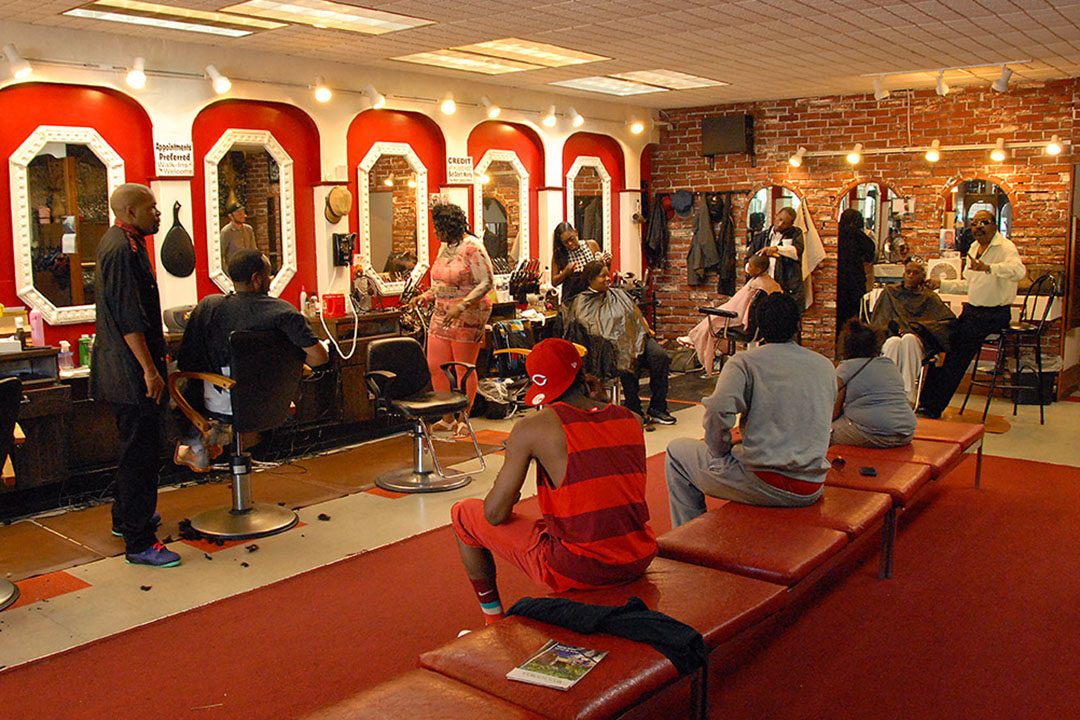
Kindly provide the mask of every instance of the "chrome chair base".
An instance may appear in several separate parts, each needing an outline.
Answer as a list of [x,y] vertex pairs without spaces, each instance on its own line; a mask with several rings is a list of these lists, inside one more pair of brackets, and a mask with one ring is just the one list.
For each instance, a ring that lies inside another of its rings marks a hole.
[[378,487],[395,492],[410,493],[440,492],[457,489],[465,486],[472,482],[472,476],[465,474],[456,474],[449,477],[443,477],[434,471],[419,472],[410,467],[386,472],[380,475],[375,479],[375,483]]
[[10,581],[5,579],[0,579],[0,612],[16,602],[20,595],[20,591],[17,585]]
[[233,540],[243,540],[273,535],[287,530],[295,526],[299,519],[295,511],[275,505],[263,503],[254,503],[247,510],[237,511],[231,508],[219,508],[201,513],[192,520],[191,525],[196,532],[211,538]]

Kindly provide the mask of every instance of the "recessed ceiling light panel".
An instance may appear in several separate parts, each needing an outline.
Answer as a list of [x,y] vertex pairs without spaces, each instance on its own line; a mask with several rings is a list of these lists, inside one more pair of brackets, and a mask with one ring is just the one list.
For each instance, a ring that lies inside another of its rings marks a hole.
[[391,58],[394,60],[492,75],[496,75],[526,70],[540,69],[542,66],[510,60],[495,58],[491,58],[455,50],[444,49]]
[[325,0],[247,0],[249,1],[221,8],[225,11],[307,25],[319,28],[328,28],[377,35],[434,24],[432,21]]
[[273,22],[216,12],[212,12],[132,0],[97,0],[80,7],[64,12],[66,16],[193,32],[230,37],[242,37],[257,31],[286,27],[283,23]]
[[503,38],[454,48],[454,49],[488,56],[520,61],[545,67],[561,67],[611,59],[607,57],[569,49],[553,45],[516,38]]
[[664,88],[605,76],[593,76],[552,82],[550,84],[558,86],[619,96],[626,96],[668,91]]
[[646,71],[637,71],[622,73],[614,73],[611,77],[623,79],[656,86],[672,90],[678,90],[729,85],[731,83],[704,78],[683,73],[664,69]]

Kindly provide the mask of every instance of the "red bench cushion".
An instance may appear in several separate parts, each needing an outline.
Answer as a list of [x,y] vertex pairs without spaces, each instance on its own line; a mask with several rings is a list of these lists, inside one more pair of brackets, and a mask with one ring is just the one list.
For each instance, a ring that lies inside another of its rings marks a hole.
[[918,418],[914,438],[924,440],[958,443],[963,450],[967,450],[984,436],[984,428],[983,424],[945,421],[938,419]]
[[751,506],[732,502],[716,510],[718,516],[735,515],[763,518],[776,523],[807,525],[831,529],[845,533],[852,539],[881,522],[892,505],[892,500],[887,494],[826,486],[820,500],[813,505],[801,508],[780,508]]
[[555,595],[581,602],[606,605],[623,605],[632,595],[641,598],[649,608],[666,614],[697,629],[703,635],[707,647],[711,650],[780,609],[786,601],[786,587],[705,567],[657,557],[650,565],[645,575],[636,581],[613,588],[583,591],[576,590]]
[[436,718],[446,720],[542,720],[542,716],[434,672],[416,669],[306,716],[304,720],[387,720],[391,718]]
[[[931,470],[928,465],[871,458],[846,463],[841,469],[835,466],[826,475],[826,485],[887,494],[892,498],[894,505],[901,507],[907,506],[915,495],[931,480]],[[872,466],[877,472],[877,476],[865,476],[859,473],[862,466]]]
[[908,445],[897,448],[884,449],[868,448],[844,445],[836,445],[829,448],[828,458],[843,457],[850,463],[865,459],[860,464],[873,465],[872,460],[877,459],[918,463],[930,466],[932,477],[937,480],[953,469],[963,459],[960,445],[954,442],[943,442],[915,439]]
[[[674,665],[660,653],[648,645],[604,634],[582,635],[563,628],[519,617],[511,616],[420,656],[420,666],[433,670],[554,720],[590,720],[616,717],[674,683],[679,678]],[[508,680],[505,674],[536,652],[550,639],[578,646],[609,651],[608,655],[574,686],[565,692],[522,682]],[[678,715],[689,717],[691,697],[687,697]]]
[[787,586],[794,585],[848,544],[846,534],[828,528],[782,522],[765,515],[760,516],[720,512],[736,503],[728,503],[664,534],[658,540],[660,556],[729,572]]

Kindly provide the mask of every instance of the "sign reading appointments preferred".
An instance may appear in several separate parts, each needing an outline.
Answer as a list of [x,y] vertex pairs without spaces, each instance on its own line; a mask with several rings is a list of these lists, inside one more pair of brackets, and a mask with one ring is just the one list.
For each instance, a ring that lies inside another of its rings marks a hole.
[[155,172],[158,177],[181,176],[189,177],[194,175],[194,162],[193,143],[189,141],[165,140],[154,140],[155,162]]
[[467,184],[471,185],[473,182],[473,162],[471,156],[447,156],[447,184]]

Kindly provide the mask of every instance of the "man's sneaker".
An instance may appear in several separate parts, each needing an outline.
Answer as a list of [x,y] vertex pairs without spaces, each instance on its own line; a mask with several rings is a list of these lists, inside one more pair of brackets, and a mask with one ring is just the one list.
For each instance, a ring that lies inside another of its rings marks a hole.
[[666,425],[672,425],[677,422],[676,418],[669,413],[664,411],[657,411],[650,409],[648,412],[648,419],[659,424]]
[[209,458],[209,454],[205,446],[195,447],[178,442],[174,454],[174,463],[178,465],[185,465],[195,472],[202,473],[209,472],[210,468]]
[[145,551],[138,553],[130,553],[125,556],[126,562],[130,564],[145,565],[155,567],[172,567],[177,566],[181,563],[181,559],[180,555],[170,550],[161,542],[157,542]]
[[681,345],[692,348],[694,347],[692,340],[689,336],[681,336],[676,338],[676,342]]
[[[162,520],[160,513],[155,511],[151,516],[150,523],[151,527],[154,532],[160,527]],[[112,535],[118,537],[122,537],[122,531],[115,526],[112,527]]]

